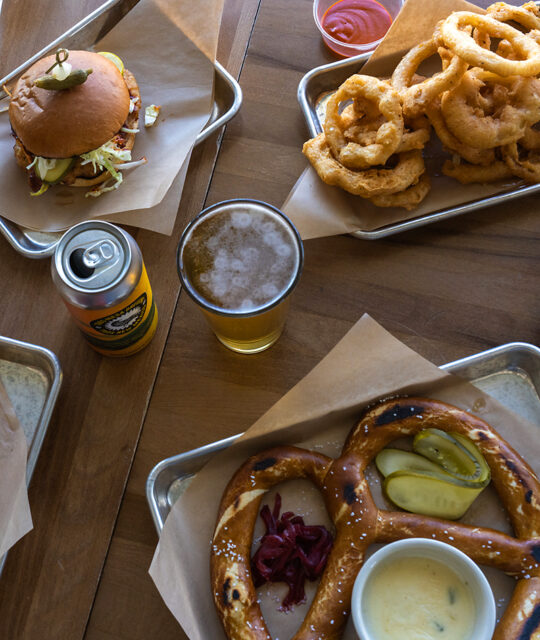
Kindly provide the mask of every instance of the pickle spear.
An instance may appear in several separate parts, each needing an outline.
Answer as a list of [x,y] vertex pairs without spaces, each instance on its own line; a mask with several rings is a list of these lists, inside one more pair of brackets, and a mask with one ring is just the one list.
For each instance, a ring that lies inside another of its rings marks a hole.
[[[46,72],[45,75],[38,78],[34,81],[35,85],[43,89],[56,91],[69,89],[84,83],[92,72],[92,69],[80,69],[72,70],[71,64],[67,63],[69,52],[66,48],[61,48],[56,51],[55,62]],[[57,72],[60,70],[63,73],[59,76]]]
[[488,484],[491,478],[491,470],[485,459],[474,443],[468,438],[458,433],[452,432],[451,435],[474,456],[481,469],[481,473],[478,481]]
[[403,509],[414,513],[454,520],[462,517],[472,503],[482,490],[482,486],[473,487],[465,486],[457,481],[451,482],[432,472],[396,471],[386,478],[384,484],[385,491],[390,500]]
[[436,463],[453,476],[466,482],[475,482],[486,486],[490,479],[490,469],[480,453],[473,443],[459,434],[445,432],[438,429],[427,429],[418,433],[414,439],[413,448],[416,452]]
[[440,474],[443,471],[440,466],[422,456],[412,452],[399,449],[387,448],[381,451],[376,457],[375,462],[378,469],[385,477],[397,471],[429,471]]
[[62,90],[69,89],[84,83],[87,79],[88,75],[92,73],[92,69],[78,69],[71,72],[65,79],[61,80],[56,79],[53,75],[45,75],[38,78],[33,83],[40,88],[50,90]]

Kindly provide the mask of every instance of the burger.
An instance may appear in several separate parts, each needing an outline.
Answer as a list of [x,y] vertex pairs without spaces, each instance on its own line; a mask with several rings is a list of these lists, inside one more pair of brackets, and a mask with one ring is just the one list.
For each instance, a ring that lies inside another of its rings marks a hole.
[[11,94],[9,116],[15,142],[14,151],[17,163],[27,172],[31,195],[41,195],[51,184],[61,184],[74,187],[91,187],[85,195],[96,196],[117,188],[122,182],[121,168],[130,168],[145,163],[145,159],[133,162],[131,156],[138,124],[141,101],[138,86],[132,73],[125,69],[120,59],[113,54],[60,49],[56,54],[41,59],[29,68],[18,80]]

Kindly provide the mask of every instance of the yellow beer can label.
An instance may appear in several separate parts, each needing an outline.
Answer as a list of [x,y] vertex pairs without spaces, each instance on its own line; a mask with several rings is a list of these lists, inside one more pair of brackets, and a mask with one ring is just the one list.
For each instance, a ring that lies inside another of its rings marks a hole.
[[144,264],[143,264],[141,277],[138,284],[134,288],[130,296],[117,305],[104,309],[90,309],[77,307],[64,300],[65,304],[92,347],[97,351],[109,356],[126,356],[134,354],[148,344],[156,331],[158,318],[157,308],[153,299],[153,295]]

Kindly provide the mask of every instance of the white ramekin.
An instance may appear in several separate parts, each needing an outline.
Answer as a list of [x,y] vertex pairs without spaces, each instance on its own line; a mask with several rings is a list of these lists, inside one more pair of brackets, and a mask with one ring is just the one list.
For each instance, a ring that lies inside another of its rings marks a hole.
[[460,578],[468,583],[475,600],[476,610],[475,624],[469,638],[462,640],[491,640],[496,621],[496,610],[494,597],[490,586],[486,578],[478,566],[465,554],[459,550],[443,542],[434,539],[412,538],[402,540],[388,544],[377,551],[367,560],[359,572],[354,585],[351,606],[353,620],[356,632],[362,640],[380,640],[369,633],[362,611],[362,606],[366,585],[374,570],[384,563],[403,557],[426,557],[445,564],[456,572]]

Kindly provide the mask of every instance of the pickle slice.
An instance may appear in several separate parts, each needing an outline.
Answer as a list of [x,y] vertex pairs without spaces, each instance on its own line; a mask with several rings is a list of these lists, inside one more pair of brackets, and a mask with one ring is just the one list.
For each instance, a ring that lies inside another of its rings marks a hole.
[[461,518],[482,490],[482,486],[473,487],[465,486],[459,482],[451,482],[446,479],[442,479],[432,472],[396,471],[385,478],[384,485],[384,490],[392,502],[403,509],[410,512],[453,520]]
[[477,455],[473,455],[472,450],[464,446],[449,433],[436,429],[427,429],[420,432],[415,436],[413,446],[414,450],[440,466],[455,477],[466,482],[476,482],[484,485],[489,482],[489,477],[486,477],[485,470],[487,466],[484,460],[484,466],[480,462],[481,455],[475,448]]
[[378,469],[385,477],[397,471],[430,471],[434,473],[443,474],[445,473],[441,467],[433,462],[422,456],[412,452],[399,449],[387,448],[381,451],[376,457],[375,462]]
[[474,443],[468,438],[458,433],[452,432],[451,434],[463,447],[467,449],[476,460],[481,468],[481,474],[477,481],[485,486],[489,483],[491,477],[491,470],[484,457]]
[[41,180],[49,184],[54,184],[62,179],[71,168],[74,162],[75,158],[62,158],[56,160],[54,167],[53,167],[46,171],[45,175],[40,175],[38,164],[36,168],[36,173]]

